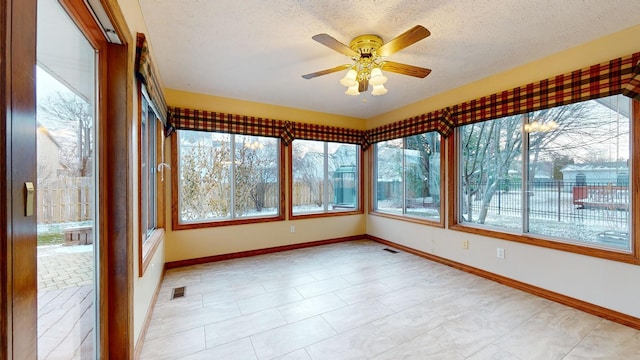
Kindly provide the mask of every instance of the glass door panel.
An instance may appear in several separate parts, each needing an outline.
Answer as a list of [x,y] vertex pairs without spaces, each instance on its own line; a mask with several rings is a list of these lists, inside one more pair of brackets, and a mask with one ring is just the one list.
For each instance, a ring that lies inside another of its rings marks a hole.
[[96,146],[96,51],[56,0],[39,0],[38,8],[36,92],[37,98],[37,172],[38,277],[38,359],[92,359],[96,357],[96,269],[97,250],[96,187],[97,170],[95,152]]

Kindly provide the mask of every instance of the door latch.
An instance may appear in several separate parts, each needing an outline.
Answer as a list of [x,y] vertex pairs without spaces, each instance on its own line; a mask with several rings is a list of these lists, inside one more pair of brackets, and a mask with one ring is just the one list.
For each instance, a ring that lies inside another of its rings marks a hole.
[[33,183],[31,182],[25,182],[25,193],[26,197],[25,206],[25,216],[32,216],[34,211],[34,202],[35,188]]

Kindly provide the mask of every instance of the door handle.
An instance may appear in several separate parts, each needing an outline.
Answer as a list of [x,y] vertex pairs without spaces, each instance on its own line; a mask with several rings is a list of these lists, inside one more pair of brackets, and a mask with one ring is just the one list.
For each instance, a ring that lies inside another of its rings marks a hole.
[[26,197],[25,206],[25,216],[29,217],[33,215],[34,209],[34,202],[35,188],[33,183],[31,182],[25,182],[25,193]]

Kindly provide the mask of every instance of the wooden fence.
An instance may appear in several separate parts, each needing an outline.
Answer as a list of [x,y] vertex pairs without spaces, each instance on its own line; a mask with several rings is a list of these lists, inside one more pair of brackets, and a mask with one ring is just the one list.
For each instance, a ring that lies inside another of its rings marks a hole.
[[92,177],[75,177],[71,178],[63,178],[52,180],[46,180],[37,187],[37,224],[46,224],[93,220],[92,202],[93,196],[93,190]]

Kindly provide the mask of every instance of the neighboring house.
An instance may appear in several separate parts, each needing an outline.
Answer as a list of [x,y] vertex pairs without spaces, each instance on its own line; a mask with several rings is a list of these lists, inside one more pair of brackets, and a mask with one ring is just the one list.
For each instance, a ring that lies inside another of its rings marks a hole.
[[573,182],[594,185],[605,185],[609,184],[622,185],[628,185],[629,179],[629,173],[628,164],[625,160],[618,162],[607,162],[576,164],[570,164],[560,170],[563,175],[564,182]]
[[54,138],[49,130],[41,124],[39,124],[37,134],[37,171],[38,183],[42,183],[46,181],[56,180],[58,176],[58,172],[62,167],[59,160],[60,145]]

